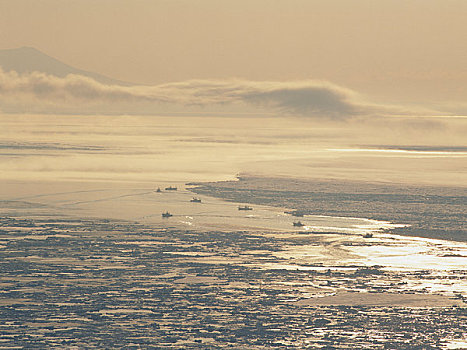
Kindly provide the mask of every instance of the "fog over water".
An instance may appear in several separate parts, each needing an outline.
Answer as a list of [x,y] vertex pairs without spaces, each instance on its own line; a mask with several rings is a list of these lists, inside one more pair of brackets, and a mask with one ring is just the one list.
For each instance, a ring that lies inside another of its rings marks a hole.
[[[145,117],[127,116],[80,116],[2,115],[0,135],[1,180],[57,180],[145,182],[162,181],[207,181],[231,179],[238,173],[274,176],[286,176],[300,178],[362,180],[373,182],[385,182],[464,186],[467,182],[465,164],[466,154],[463,136],[467,126],[467,119],[441,118],[435,120],[419,118],[376,118],[337,123],[324,120],[308,120],[304,118],[283,118],[244,116],[237,117],[217,116],[204,117],[150,116]],[[411,144],[402,142],[404,136],[410,136]]]
[[[441,118],[434,123],[420,118],[367,118],[345,122],[249,115],[229,116],[79,116],[2,115],[2,123],[5,127],[0,130],[1,199],[32,202],[51,206],[63,213],[89,217],[113,218],[163,224],[159,213],[168,210],[177,214],[173,222],[194,228],[245,228],[290,230],[290,219],[282,213],[304,202],[315,205],[309,213],[315,215],[312,221],[306,223],[303,229],[312,232],[366,233],[367,218],[379,219],[370,225],[369,231],[400,226],[409,223],[415,231],[414,220],[401,217],[392,199],[378,209],[352,211],[349,202],[339,211],[333,210],[330,203],[345,203],[346,198],[325,200],[320,206],[317,197],[307,201],[306,194],[295,193],[276,209],[265,207],[262,212],[258,206],[252,215],[245,216],[232,205],[222,201],[223,194],[207,193],[221,199],[203,197],[203,207],[199,208],[189,203],[192,194],[184,188],[187,183],[197,182],[235,180],[238,175],[290,179],[290,184],[282,183],[287,188],[295,180],[314,182],[332,181],[318,191],[328,193],[336,182],[350,182],[337,192],[352,192],[356,184],[392,185],[394,191],[404,193],[404,186],[418,186],[460,188],[464,191],[467,180],[465,165],[467,154],[461,135],[467,124],[467,119]],[[458,241],[463,224],[453,217],[448,225]],[[170,194],[164,193],[155,198],[153,192],[158,187],[164,188],[171,185],[178,186],[179,192]],[[453,197],[449,203],[451,212],[464,197]],[[401,135],[411,135],[413,144],[408,145],[399,141]],[[413,199],[401,198],[399,205],[402,211],[402,201],[408,205]],[[421,209],[412,208],[414,218],[421,215]],[[372,209],[372,196],[364,199]],[[387,216],[389,205],[397,211]],[[449,193],[437,192],[450,195],[457,193],[451,189]],[[437,212],[438,222],[444,216]],[[248,200],[240,196],[234,201]],[[257,204],[255,195],[249,199]],[[268,188],[275,190],[273,181]],[[262,204],[275,203],[273,199]],[[417,122],[418,128],[410,127]]]

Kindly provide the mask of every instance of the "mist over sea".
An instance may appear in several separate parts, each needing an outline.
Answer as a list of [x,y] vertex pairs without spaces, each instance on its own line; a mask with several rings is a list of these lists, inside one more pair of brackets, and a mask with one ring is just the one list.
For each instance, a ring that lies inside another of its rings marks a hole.
[[[176,184],[181,187],[187,183],[213,182],[235,180],[238,175],[254,179],[234,184],[235,192],[222,190],[231,185],[215,184],[198,192],[223,199],[288,208],[300,209],[308,214],[355,217],[387,221],[406,226],[396,231],[405,234],[444,239],[465,240],[466,172],[458,172],[466,167],[467,150],[464,146],[428,145],[421,140],[413,145],[396,144],[396,139],[377,122],[367,127],[375,136],[365,135],[359,122],[348,123],[337,128],[331,122],[261,116],[141,116],[31,116],[12,115],[1,117],[4,128],[0,130],[1,194],[3,200],[26,200],[48,205],[81,215],[137,220],[165,209],[142,199],[145,194],[164,184]],[[460,122],[454,119],[446,128],[453,128]],[[131,199],[132,203],[121,204]]]
[[[232,179],[238,174],[265,175],[269,177],[282,176],[305,179],[339,180],[410,185],[465,187],[466,181],[465,161],[467,157],[467,148],[463,142],[464,119],[443,119],[421,122],[405,118],[348,121],[344,123],[303,118],[284,118],[252,115],[220,116],[105,116],[2,115],[0,135],[1,167],[0,180],[52,181],[95,181],[150,182],[163,180],[170,181],[210,181]],[[401,142],[400,137],[412,133],[411,144]],[[416,131],[422,127],[431,128],[420,136]]]

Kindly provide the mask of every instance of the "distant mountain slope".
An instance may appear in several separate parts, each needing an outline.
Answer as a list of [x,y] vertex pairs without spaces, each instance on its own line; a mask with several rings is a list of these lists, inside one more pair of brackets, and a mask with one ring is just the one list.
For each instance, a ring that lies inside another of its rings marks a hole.
[[78,74],[92,78],[99,82],[106,84],[129,85],[131,84],[113,79],[99,74],[78,69],[68,65],[54,58],[49,56],[34,48],[30,47],[20,47],[22,48],[0,50],[0,65],[4,71],[9,71],[13,70],[19,73],[24,73],[36,71],[59,77],[63,77],[69,74]]

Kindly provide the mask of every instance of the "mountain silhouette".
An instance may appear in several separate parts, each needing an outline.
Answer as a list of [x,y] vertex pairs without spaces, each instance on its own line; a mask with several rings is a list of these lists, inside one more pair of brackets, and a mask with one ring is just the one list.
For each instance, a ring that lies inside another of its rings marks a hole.
[[36,71],[59,77],[64,77],[69,74],[77,74],[91,78],[103,84],[120,85],[130,85],[129,83],[110,78],[100,74],[75,68],[47,55],[40,51],[32,47],[22,47],[20,48],[0,50],[0,65],[4,71],[15,71],[21,74]]

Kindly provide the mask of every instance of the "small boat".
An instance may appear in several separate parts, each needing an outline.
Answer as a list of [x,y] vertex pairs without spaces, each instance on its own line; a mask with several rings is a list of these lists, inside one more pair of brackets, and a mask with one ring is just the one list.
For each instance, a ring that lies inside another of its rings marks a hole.
[[162,192],[160,188],[158,187],[156,191],[154,191],[158,193]]
[[238,210],[253,210],[253,208],[249,206],[245,205],[244,206],[240,206],[239,205]]
[[168,212],[162,213],[162,217],[164,218],[168,218],[174,216],[172,214],[167,211]]
[[304,224],[300,221],[296,221],[298,222],[293,222],[293,226],[296,227],[302,227],[306,225]]
[[194,197],[190,200],[190,202],[197,203],[201,203],[201,199]]
[[373,236],[373,234],[371,233],[367,233],[362,236],[364,238],[372,238]]
[[166,188],[165,189],[165,190],[170,191],[177,191],[177,187],[174,187],[170,186]]

